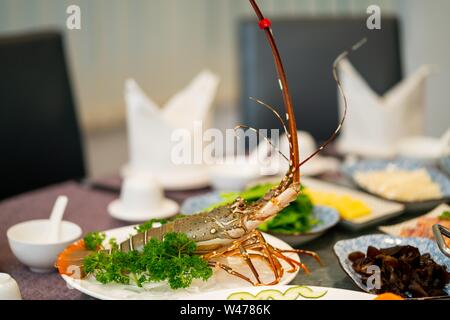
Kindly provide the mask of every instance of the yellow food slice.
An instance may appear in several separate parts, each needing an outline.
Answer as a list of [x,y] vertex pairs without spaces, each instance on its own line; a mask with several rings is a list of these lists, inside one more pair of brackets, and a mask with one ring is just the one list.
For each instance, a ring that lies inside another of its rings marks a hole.
[[348,220],[352,220],[360,217],[365,216],[371,213],[371,209],[362,200],[356,199],[348,195],[340,195],[330,192],[319,191],[313,190],[307,188],[304,192],[310,197],[313,204],[318,205],[322,205],[331,207],[336,209],[339,213],[342,218]]

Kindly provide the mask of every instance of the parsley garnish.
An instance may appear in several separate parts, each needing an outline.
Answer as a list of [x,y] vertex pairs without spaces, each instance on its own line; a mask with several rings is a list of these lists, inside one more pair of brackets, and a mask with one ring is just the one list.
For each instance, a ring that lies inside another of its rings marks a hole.
[[86,249],[91,250],[96,250],[100,247],[102,246],[102,242],[105,240],[106,236],[104,233],[94,232],[90,232],[92,233],[88,233],[84,238],[84,241]]
[[445,220],[450,220],[450,211],[444,211],[439,217],[440,219]]
[[98,281],[104,284],[113,282],[117,283],[128,284],[133,283],[140,287],[147,282],[155,282],[167,280],[172,289],[176,289],[189,287],[194,279],[201,279],[205,281],[210,278],[212,274],[212,270],[204,259],[194,253],[196,249],[196,244],[183,233],[167,233],[162,241],[153,238],[147,243],[142,251],[134,251],[126,252],[114,251],[110,254],[101,252],[94,253],[84,259],[84,268],[86,273],[93,274]]

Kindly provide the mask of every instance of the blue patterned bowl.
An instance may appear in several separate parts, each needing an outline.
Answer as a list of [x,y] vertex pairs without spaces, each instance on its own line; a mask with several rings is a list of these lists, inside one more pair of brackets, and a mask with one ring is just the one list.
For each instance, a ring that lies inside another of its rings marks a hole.
[[[360,251],[366,253],[368,247],[372,246],[376,248],[383,248],[392,247],[398,245],[410,245],[418,248],[421,254],[429,253],[432,259],[437,263],[441,265],[445,265],[450,272],[450,259],[445,256],[439,249],[436,243],[432,240],[425,238],[401,238],[380,234],[374,234],[351,239],[338,241],[334,246],[334,252],[338,259],[340,264],[343,269],[355,283],[358,287],[367,292],[371,292],[362,282],[360,275],[355,272],[352,267],[352,263],[348,258],[349,254],[356,251]],[[450,284],[447,284],[445,290],[450,296]]]
[[180,213],[188,215],[197,213],[202,211],[206,208],[210,207],[215,204],[223,201],[223,199],[218,192],[211,192],[200,195],[187,198],[182,204],[180,209]]
[[[430,167],[425,166],[421,161],[405,160],[397,160],[393,161],[385,160],[365,160],[349,165],[343,165],[341,169],[344,174],[354,181],[353,182],[366,192],[371,193],[355,181],[354,176],[356,172],[363,172],[379,170],[383,170],[390,166],[394,166],[397,168],[404,170],[414,170],[423,168],[426,169],[432,181],[439,185],[442,193],[442,198],[423,201],[409,202],[396,201],[405,205],[407,211],[429,210],[444,202],[450,200],[450,178],[438,170]],[[374,194],[376,196],[380,197],[380,195]],[[386,199],[389,200],[393,199]]]
[[[269,233],[294,246],[298,246],[299,245],[317,238],[336,225],[340,219],[339,213],[335,209],[324,206],[314,206],[313,214],[319,223],[306,233],[293,234]],[[183,214],[193,214],[201,211],[223,200],[218,192],[212,192],[199,196],[197,196],[186,199],[182,204],[180,212]]]

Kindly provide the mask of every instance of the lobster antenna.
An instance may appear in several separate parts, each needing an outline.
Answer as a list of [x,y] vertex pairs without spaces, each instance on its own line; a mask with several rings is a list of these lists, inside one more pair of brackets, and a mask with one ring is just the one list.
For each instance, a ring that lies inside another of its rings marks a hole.
[[300,167],[320,152],[337,137],[337,135],[340,131],[345,120],[347,113],[348,106],[348,102],[343,89],[340,79],[338,75],[337,68],[340,62],[346,58],[352,52],[357,50],[367,42],[367,38],[364,38],[352,46],[350,50],[345,51],[338,56],[335,60],[333,64],[333,77],[338,87],[339,93],[342,98],[344,102],[344,111],[341,119],[337,127],[331,136],[314,152],[300,163],[299,165]]
[[259,20],[259,27],[264,30],[267,39],[271,48],[279,80],[280,88],[282,92],[284,105],[286,110],[286,115],[288,122],[289,135],[288,136],[290,146],[290,167],[292,168],[293,180],[294,183],[300,183],[300,172],[298,140],[296,123],[295,122],[295,117],[292,104],[292,100],[290,94],[285,72],[278,49],[273,36],[270,20],[265,18],[258,6],[255,0],[249,0],[249,1]]
[[286,135],[287,139],[289,139],[289,134],[286,125],[284,121],[280,115],[275,109],[275,108],[264,102],[258,99],[251,97],[250,98],[250,99],[263,106],[270,110],[276,117],[280,122],[283,128]]
[[287,161],[289,161],[289,159],[275,146],[273,144],[270,139],[269,139],[264,135],[260,133],[260,129],[257,129],[250,126],[241,124],[234,127],[234,130],[233,128],[236,137],[239,138],[237,135],[236,131],[239,129],[247,129],[257,133],[257,135],[261,136],[262,137],[269,143],[271,147],[281,155]]

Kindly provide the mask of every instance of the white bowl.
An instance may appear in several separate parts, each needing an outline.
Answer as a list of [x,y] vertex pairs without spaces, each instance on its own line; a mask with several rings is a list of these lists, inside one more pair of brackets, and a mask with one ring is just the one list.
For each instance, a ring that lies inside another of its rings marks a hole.
[[49,239],[50,229],[50,220],[33,220],[17,224],[9,228],[7,232],[7,236],[10,247],[13,253],[19,261],[29,267],[33,272],[44,273],[54,270],[54,265],[58,255],[70,244],[81,237],[82,231],[80,227],[72,222],[64,221],[61,222],[61,235],[60,240],[56,242]]

